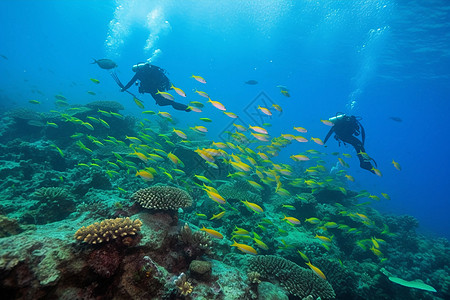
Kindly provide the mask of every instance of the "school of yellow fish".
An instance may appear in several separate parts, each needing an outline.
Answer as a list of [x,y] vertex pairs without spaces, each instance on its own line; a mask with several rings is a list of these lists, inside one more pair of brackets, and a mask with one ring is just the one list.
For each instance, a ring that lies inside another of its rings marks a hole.
[[[300,142],[304,148],[310,140],[319,145],[324,145],[320,138],[312,137],[308,138],[298,135],[308,133],[306,128],[298,126],[279,136],[272,137],[267,128],[270,124],[243,126],[234,123],[235,132],[228,132],[228,141],[219,141],[195,140],[208,132],[207,127],[197,125],[186,129],[173,127],[171,132],[165,133],[156,132],[150,119],[144,118],[139,124],[136,136],[115,137],[109,134],[106,138],[99,138],[89,134],[77,133],[71,136],[75,141],[77,147],[89,155],[94,154],[96,148],[107,147],[112,149],[110,158],[101,160],[94,157],[88,162],[80,162],[78,166],[84,168],[95,168],[104,172],[111,178],[124,175],[137,176],[147,183],[157,179],[161,181],[172,182],[188,189],[197,188],[203,190],[208,198],[217,203],[220,212],[209,217],[201,212],[195,212],[198,218],[213,221],[219,227],[229,212],[241,204],[253,213],[260,220],[255,226],[247,229],[236,227],[229,238],[232,242],[230,246],[235,247],[244,253],[255,255],[269,248],[255,231],[267,232],[267,226],[273,226],[281,238],[287,234],[285,223],[292,231],[302,224],[300,220],[288,214],[296,208],[290,204],[281,204],[276,215],[265,216],[264,203],[252,203],[245,199],[239,199],[240,202],[230,203],[216,189],[223,181],[210,179],[202,174],[197,174],[187,177],[183,169],[185,163],[174,153],[178,147],[190,149],[203,160],[208,167],[216,169],[224,166],[232,170],[227,177],[247,181],[257,192],[268,188],[282,199],[295,199],[295,201],[307,201],[299,194],[293,194],[292,191],[309,188],[313,194],[322,189],[335,190],[347,195],[346,181],[354,182],[355,178],[345,171],[350,166],[343,158],[353,158],[349,153],[332,153],[343,168],[332,177],[325,165],[325,153],[312,149],[290,156],[294,164],[316,164],[304,169],[304,174],[298,175],[290,164],[277,163],[272,160],[285,148]],[[340,230],[355,241],[355,245],[365,251],[370,251],[382,261],[386,260],[382,251],[388,244],[380,237],[363,237],[363,227],[373,228],[378,225],[364,214],[364,206],[371,202],[365,202],[348,209],[338,203],[334,205],[338,215],[347,217],[352,226],[342,223],[336,223],[331,220],[321,220],[314,216],[304,219],[303,225],[328,252],[333,245],[333,236],[329,229]],[[89,116],[83,120],[55,110],[63,120],[93,132],[97,125],[110,130],[109,118],[125,119],[118,113],[99,109],[94,116]],[[212,100],[206,92],[195,89],[194,93],[230,118],[237,119],[237,115],[226,110],[225,104]],[[142,114],[160,118],[171,124],[172,116],[167,112],[143,110]],[[300,249],[296,249],[304,261],[320,278],[327,279],[322,271],[312,264],[310,260]],[[277,111],[281,113],[282,107],[275,103],[272,107],[257,107],[264,115],[271,116]],[[225,239],[225,235],[214,229],[203,226],[200,230],[217,239]],[[191,110],[200,114],[205,104],[198,100],[189,102]],[[69,106],[67,99],[61,95],[56,95],[56,106],[61,107]],[[354,198],[367,198],[378,201],[380,197],[363,191]],[[281,239],[278,248],[287,251],[295,247]],[[187,94],[181,89],[172,85],[171,89],[183,98]],[[381,236],[393,236],[388,227],[383,224]],[[168,92],[157,92],[169,100],[174,100],[174,96]],[[206,85],[206,81],[202,76],[191,75],[197,81]],[[282,96],[291,97],[286,87],[280,87]],[[144,104],[138,99],[134,98],[135,104],[144,110]],[[57,145],[52,145],[63,158],[65,154]],[[394,169],[401,170],[400,164],[392,159]],[[206,123],[213,122],[210,118],[203,117],[198,120]],[[58,128],[58,124],[47,122],[46,126]],[[382,176],[381,171],[374,168],[375,175]],[[319,120],[326,125],[332,126],[328,120]],[[389,194],[381,193],[382,197],[389,200]],[[366,153],[358,153],[367,159],[371,159]],[[128,193],[124,188],[116,187],[122,193]],[[30,104],[41,104],[36,100],[30,100]],[[98,80],[90,78],[93,83],[100,84]],[[78,110],[76,106],[69,110]]]

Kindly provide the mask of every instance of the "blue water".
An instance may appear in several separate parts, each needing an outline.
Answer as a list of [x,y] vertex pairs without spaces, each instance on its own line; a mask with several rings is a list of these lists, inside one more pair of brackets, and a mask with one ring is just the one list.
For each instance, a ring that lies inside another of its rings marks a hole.
[[[319,121],[341,112],[361,116],[366,132],[366,150],[377,162],[383,174],[381,178],[359,168],[356,157],[347,160],[351,167],[348,172],[357,179],[350,187],[355,190],[367,189],[372,193],[387,192],[392,198],[375,204],[378,209],[391,213],[414,215],[420,222],[420,231],[450,237],[448,193],[449,162],[448,119],[450,112],[450,3],[444,0],[428,1],[330,1],[80,1],[1,1],[0,20],[0,53],[8,59],[0,58],[1,81],[0,107],[7,109],[24,105],[35,108],[27,102],[32,98],[42,101],[41,110],[53,109],[54,94],[62,93],[73,103],[85,103],[95,100],[115,100],[125,104],[127,114],[140,115],[140,111],[128,94],[122,93],[106,71],[90,64],[93,58],[111,58],[119,65],[117,72],[122,81],[127,82],[132,76],[131,65],[148,59],[167,70],[173,83],[191,95],[194,88],[207,90],[212,99],[224,103],[228,110],[240,115],[245,122],[251,122],[243,110],[263,90],[273,102],[283,106],[283,114],[265,120],[273,124],[271,134],[293,133],[292,126],[307,127],[311,136],[324,138],[329,128]],[[219,135],[233,121],[208,105],[201,116],[215,120],[207,137],[219,141]],[[326,149],[310,142],[308,146],[295,144],[280,155],[279,161],[287,161],[289,155],[313,148],[328,153],[339,151],[353,154],[353,148],[341,149],[331,138]],[[158,108],[191,125],[200,116]],[[208,82],[205,87],[189,78],[193,74],[204,76]],[[146,109],[158,110],[150,96],[143,95]],[[286,98],[280,94],[277,85],[289,87],[291,98]],[[393,158],[404,168],[399,172],[391,164]],[[243,83],[251,79],[258,80],[258,85],[250,86]],[[95,78],[102,82],[97,86],[88,79]],[[89,90],[96,92],[95,98],[85,93]],[[402,122],[394,122],[389,117],[402,118]]]

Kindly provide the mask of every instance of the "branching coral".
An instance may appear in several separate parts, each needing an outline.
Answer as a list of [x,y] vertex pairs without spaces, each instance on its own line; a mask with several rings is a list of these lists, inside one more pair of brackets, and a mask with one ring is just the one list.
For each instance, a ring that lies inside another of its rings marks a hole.
[[96,244],[113,240],[120,238],[122,239],[123,244],[129,246],[133,244],[131,237],[136,235],[140,230],[142,223],[139,219],[134,220],[134,221],[129,218],[118,218],[114,219],[107,219],[99,223],[97,222],[86,227],[84,226],[79,229],[75,234],[75,239],[81,241],[91,244]]
[[205,232],[201,231],[192,232],[192,231],[188,224],[185,224],[180,231],[179,239],[185,246],[184,250],[188,257],[190,257],[194,259],[204,254],[212,254],[212,240]]
[[134,193],[131,198],[132,200],[137,202],[143,207],[148,209],[171,210],[177,210],[178,208],[182,208],[191,206],[193,201],[192,197],[185,191],[181,189],[175,187],[167,186],[155,186],[150,188],[141,189]]
[[43,201],[52,202],[57,202],[61,200],[66,200],[72,197],[68,191],[64,188],[60,187],[42,187],[34,192],[33,195],[36,199]]
[[181,273],[174,281],[174,283],[177,287],[182,296],[186,296],[193,292],[193,287],[191,283],[187,281],[187,276],[183,273]]
[[332,299],[335,297],[335,293],[331,285],[326,281],[316,275],[313,271],[302,268],[293,262],[277,256],[267,255],[263,256],[257,256],[250,259],[249,264],[249,272],[259,272],[262,278],[279,281],[282,286],[290,293],[295,296],[302,298],[313,296],[315,300],[319,297],[322,299]]

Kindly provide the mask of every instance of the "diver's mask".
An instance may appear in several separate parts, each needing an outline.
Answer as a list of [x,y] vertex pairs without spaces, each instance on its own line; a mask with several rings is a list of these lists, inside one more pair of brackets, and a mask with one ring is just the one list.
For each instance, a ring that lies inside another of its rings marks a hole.
[[329,118],[329,121],[333,123],[334,124],[339,120],[343,119],[343,118],[347,116],[344,114],[337,114],[335,117]]
[[149,64],[147,63],[139,63],[137,64],[132,66],[132,71],[135,72],[139,71],[140,70],[146,66],[147,65]]

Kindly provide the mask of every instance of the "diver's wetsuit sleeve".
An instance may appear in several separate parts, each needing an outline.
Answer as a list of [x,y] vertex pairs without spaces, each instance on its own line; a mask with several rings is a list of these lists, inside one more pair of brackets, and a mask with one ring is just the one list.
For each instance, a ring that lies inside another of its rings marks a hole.
[[334,131],[334,130],[333,126],[329,131],[324,140],[324,145],[330,137]]
[[122,91],[124,91],[131,87],[138,79],[139,75],[137,71],[136,73],[133,77],[122,89]]

